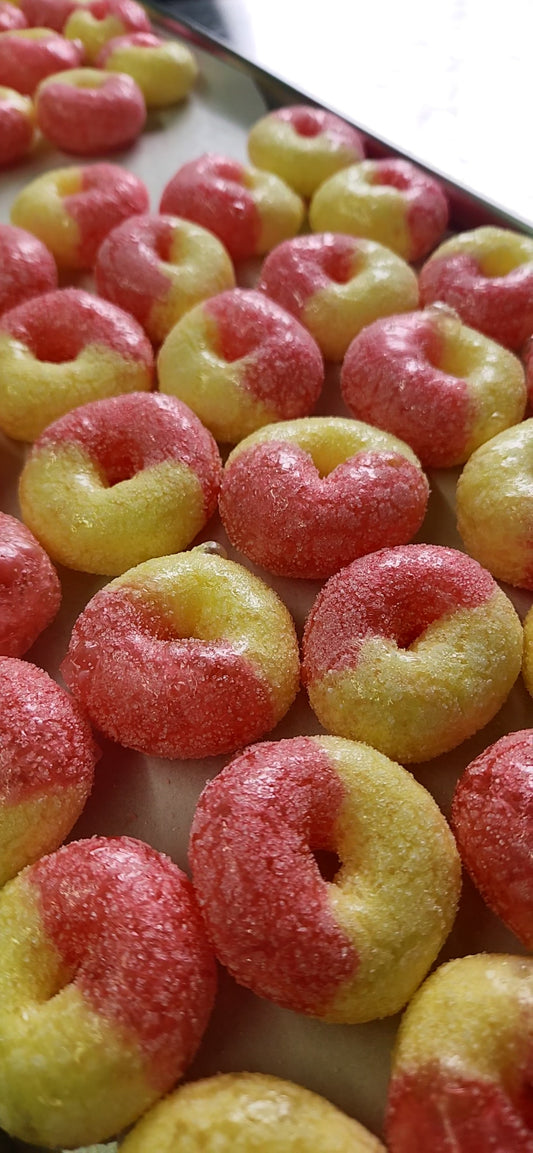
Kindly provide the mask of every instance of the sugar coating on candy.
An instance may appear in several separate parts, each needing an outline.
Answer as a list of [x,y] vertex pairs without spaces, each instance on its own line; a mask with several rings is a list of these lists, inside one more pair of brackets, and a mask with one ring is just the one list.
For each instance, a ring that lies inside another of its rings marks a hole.
[[32,867],[30,884],[38,890],[39,905],[46,935],[59,954],[69,978],[98,1013],[130,1032],[142,1049],[149,1083],[165,1092],[183,1072],[197,1048],[213,1004],[216,980],[214,965],[190,881],[171,860],[141,842],[126,837],[94,839],[72,843]]
[[344,1114],[325,1099],[302,1087],[269,1075],[253,1073],[221,1074],[182,1086],[163,1102],[159,1103],[129,1133],[122,1148],[123,1153],[149,1153],[156,1148],[159,1153],[173,1153],[176,1138],[187,1141],[188,1153],[201,1153],[216,1141],[217,1153],[250,1153],[253,1149],[266,1153],[315,1153],[319,1149],[334,1149],[336,1153],[385,1153],[381,1142],[357,1122]]
[[161,197],[160,212],[186,217],[216,234],[234,258],[252,255],[257,251],[261,230],[261,222],[258,209],[252,194],[247,186],[245,166],[230,158],[208,154],[184,164],[166,185]]
[[288,419],[306,414],[314,407],[324,380],[323,358],[315,341],[297,320],[263,295],[252,290],[234,289],[217,295],[187,312],[168,334],[159,353],[157,364],[159,387],[162,392],[177,396],[188,404],[219,441],[234,443],[273,420]]
[[45,551],[28,529],[15,518],[0,511],[0,652],[1,656],[18,657],[27,651],[42,631],[55,617],[60,605],[61,589],[59,579]]
[[320,1015],[332,999],[340,983],[351,978],[357,966],[357,956],[345,932],[336,923],[328,899],[327,884],[322,878],[312,850],[335,848],[335,828],[343,800],[343,788],[324,751],[308,738],[302,737],[272,745],[260,745],[246,751],[204,790],[194,816],[189,852],[194,884],[217,955],[238,981],[294,1010]]
[[72,68],[66,72],[56,74],[41,82],[35,96],[37,122],[43,134],[57,147],[68,153],[88,156],[124,147],[132,143],[142,131],[146,120],[146,106],[140,89],[132,78],[124,74],[113,74],[87,68]]
[[230,158],[207,153],[181,167],[166,185],[161,198],[160,211],[182,216],[212,231],[223,243],[234,260],[238,260],[268,251],[276,244],[297,233],[302,223],[304,212],[303,202],[285,183],[272,173],[248,167]]
[[369,743],[402,763],[427,760],[453,748],[484,726],[495,715],[507,697],[521,667],[523,639],[521,623],[510,601],[478,562],[455,550],[432,545],[406,545],[362,557],[331,578],[317,599],[305,626],[302,673],[315,714],[330,732]]
[[91,729],[79,705],[42,670],[25,661],[1,657],[0,662],[0,740],[1,750],[0,801],[2,805],[15,805],[43,791],[59,791],[72,784],[81,784],[87,796],[92,784],[94,766],[98,753],[92,737]]
[[324,232],[316,235],[296,237],[278,245],[265,259],[258,288],[295,315],[313,335],[327,360],[342,360],[350,343],[360,330],[380,316],[407,311],[418,306],[418,285],[416,276],[407,263],[389,249],[371,240]]
[[113,229],[100,248],[95,267],[96,284],[100,294],[124,308],[138,319],[155,342],[160,342],[182,315],[201,300],[234,285],[235,281],[231,260],[219,240],[205,229],[175,216],[152,214],[132,218]]
[[7,2],[7,0],[3,0],[0,4],[0,32],[3,32],[28,27],[28,21],[23,11],[13,4]]
[[0,86],[0,168],[16,163],[27,154],[33,142],[34,136],[34,118],[33,105],[30,98],[22,95],[11,88]]
[[149,343],[133,318],[120,309],[80,289],[68,288],[33,299],[4,315],[0,322],[0,333],[7,333],[30,350],[37,360],[55,364],[62,364],[76,359],[89,344],[106,346],[124,359],[139,361],[149,369],[154,363]]
[[56,288],[57,284],[57,269],[52,255],[42,242],[26,230],[7,224],[0,224],[0,314],[15,307],[33,296],[38,296]]
[[496,577],[517,586],[533,590],[532,527],[533,496],[530,485],[531,467],[531,449],[533,441],[533,419],[528,419],[500,433],[478,448],[467,462],[459,478],[456,493],[457,527],[467,550]]
[[98,249],[107,235],[123,221],[146,211],[149,205],[148,191],[142,180],[118,165],[106,163],[95,163],[84,166],[73,166],[50,171],[32,181],[19,193],[11,208],[11,219],[39,234],[54,252],[59,263],[67,267],[89,268],[93,266]]
[[332,578],[319,596],[309,618],[307,629],[313,636],[306,663],[306,676],[310,682],[328,669],[341,670],[355,665],[367,639],[376,636],[395,641],[399,648],[408,649],[436,620],[459,609],[481,607],[494,594],[495,584],[490,574],[469,557],[455,550],[425,544],[382,550],[379,554],[361,558]]
[[429,1149],[445,1153],[452,1147],[459,1153],[481,1153],[490,1148],[530,1153],[533,1133],[530,1096],[533,1037],[533,964],[530,958],[487,954],[452,960],[431,975],[413,999],[402,1020],[395,1048],[386,1119],[387,1148],[393,1153],[410,1153],[414,1149]]
[[[96,725],[122,744],[166,757],[202,757],[233,751],[271,729],[288,709],[296,694],[299,677],[298,649],[292,618],[273,592],[238,565],[195,551],[142,564],[107,586],[90,601],[76,623],[61,673],[76,697],[82,701]],[[120,698],[115,691],[117,678],[120,683]]]
[[419,281],[422,304],[443,300],[455,308],[465,322],[502,344],[512,349],[519,349],[533,332],[533,239],[511,231],[487,226],[463,233],[445,242],[432,255],[421,270]]
[[531,1153],[533,1138],[527,1088],[523,1090],[522,1100],[515,1101],[504,1085],[466,1075],[454,1075],[453,1070],[442,1069],[437,1065],[418,1072],[400,1074],[395,1078],[389,1100],[389,1153],[412,1153],[413,1148],[430,1149],[436,1153],[447,1153],[452,1139],[455,1153],[486,1153],[487,1149],[511,1150],[515,1153]]
[[275,172],[302,196],[310,196],[321,183],[336,171],[363,158],[364,148],[362,137],[357,130],[334,114],[323,109],[302,105],[296,105],[275,110],[259,120],[251,129],[248,140],[248,151],[252,162],[259,167]]
[[192,412],[176,398],[139,392],[82,405],[48,427],[36,443],[22,473],[19,486],[20,503],[24,518],[54,559],[76,570],[112,575],[120,573],[150,557],[169,555],[187,547],[215,510],[222,468],[216,442]]
[[137,473],[169,460],[176,460],[193,470],[203,489],[206,518],[214,511],[218,493],[220,462],[218,452],[211,436],[187,407],[175,398],[151,393],[134,393],[97,402],[89,408],[81,406],[47,428],[36,443],[36,451],[68,444],[77,446],[92,459],[104,475],[106,484],[110,487],[132,477]]
[[424,519],[429,490],[428,482],[418,464],[401,443],[359,423],[331,418],[311,418],[286,425],[274,425],[241,443],[227,461],[220,497],[220,513],[232,543],[257,563],[274,572],[293,577],[319,578],[329,576],[355,557],[411,539]]
[[75,69],[83,60],[83,50],[81,44],[70,41],[46,28],[25,28],[0,34],[0,80],[2,84],[12,88],[23,94],[32,95],[40,82],[50,75],[69,69]]
[[384,428],[407,441],[426,466],[445,467],[464,462],[479,445],[523,417],[526,396],[522,369],[519,360],[499,345],[464,325],[450,313],[429,311],[382,318],[365,328],[350,345],[342,366],[341,383],[344,400],[354,416]]
[[408,260],[416,260],[425,255],[440,239],[447,223],[448,209],[446,197],[439,183],[410,162],[398,159],[370,160],[344,168],[324,182],[315,193],[310,208],[310,221],[313,232],[331,230],[356,236],[365,236],[380,242]]
[[522,730],[504,736],[468,765],[460,779],[454,795],[452,812],[454,828],[463,862],[487,903],[516,934],[528,948],[533,948],[533,730]]
[[[285,1006],[331,1021],[356,1023],[392,1014],[405,1004],[427,972],[453,922],[460,885],[460,863],[452,834],[433,799],[405,770],[368,746],[330,737],[299,737],[253,746],[231,762],[204,790],[194,817],[189,850],[194,882],[216,953],[239,982]],[[317,863],[323,850],[331,855],[332,881],[323,880]]]

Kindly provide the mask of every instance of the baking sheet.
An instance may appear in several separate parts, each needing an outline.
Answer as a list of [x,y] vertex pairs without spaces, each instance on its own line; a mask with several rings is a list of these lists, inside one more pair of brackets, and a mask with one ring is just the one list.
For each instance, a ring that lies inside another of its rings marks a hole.
[[[204,1042],[186,1077],[192,1079],[222,1071],[261,1071],[293,1080],[321,1093],[376,1133],[381,1133],[391,1050],[400,1017],[358,1026],[328,1025],[277,1007],[240,988],[222,971],[216,1004]],[[229,758],[217,758],[179,763],[138,754],[101,739],[103,755],[97,767],[94,791],[70,838],[100,834],[137,836],[170,855],[186,871],[188,832],[199,792]],[[220,58],[198,50],[201,77],[191,98],[181,107],[151,114],[147,131],[133,148],[112,158],[147,182],[154,212],[165,183],[184,161],[210,149],[245,161],[247,129],[266,111],[266,101],[252,79]],[[447,814],[454,785],[466,764],[503,733],[533,725],[533,704],[520,679],[498,717],[479,734],[453,752],[413,770]],[[457,922],[439,960],[484,950],[524,953],[519,943],[487,909],[466,879]],[[60,569],[64,597],[59,615],[26,656],[56,677],[75,619],[90,598],[107,580]],[[455,528],[454,493],[458,470],[430,472],[431,496],[427,517],[417,539],[462,547]],[[8,222],[10,203],[21,187],[42,171],[77,162],[43,144],[31,161],[0,178],[0,220]],[[0,508],[20,516],[16,493],[18,477],[27,449],[0,436]],[[299,632],[321,584],[271,578],[263,570],[247,565],[276,589],[294,616]],[[302,693],[282,723],[269,735],[272,739],[322,731]],[[316,411],[348,415],[340,397],[337,368],[329,367],[325,389]],[[197,539],[222,541],[230,557],[246,563],[230,546],[216,517]],[[506,588],[522,617],[532,601],[529,595]],[[240,268],[240,282],[252,285],[259,266],[254,261]],[[0,1151],[31,1148],[0,1134]],[[92,287],[86,275],[68,281]],[[116,1149],[114,1142],[98,1148]]]

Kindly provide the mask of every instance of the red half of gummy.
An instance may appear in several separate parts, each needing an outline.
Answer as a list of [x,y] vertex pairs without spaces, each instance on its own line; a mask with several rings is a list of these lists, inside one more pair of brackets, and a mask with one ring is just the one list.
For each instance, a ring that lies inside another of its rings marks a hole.
[[269,683],[250,658],[234,650],[226,640],[208,642],[193,637],[179,638],[169,622],[141,590],[122,585],[113,589],[104,589],[93,598],[75,624],[67,656],[60,669],[69,688],[87,710],[95,725],[123,745],[168,758],[206,757],[236,750],[270,729],[276,721]]
[[15,518],[0,512],[0,655],[16,657],[22,656],[41,632],[53,619],[58,611],[61,599],[61,587],[56,571],[44,550],[28,529]]
[[357,274],[358,259],[366,242],[340,234],[323,233],[310,236],[297,237],[281,243],[269,253],[263,265],[258,288],[297,318],[301,316],[310,298],[320,291],[331,288],[331,284],[345,284]]
[[452,1070],[428,1066],[419,1071],[407,1071],[394,1075],[390,1088],[386,1126],[387,1146],[391,1153],[412,1153],[416,1150],[438,1153],[507,1153],[533,1153],[533,1099],[531,1075],[517,1073],[514,1087],[510,1089],[502,1083],[453,1074]]
[[67,288],[36,297],[8,312],[0,319],[0,332],[6,332],[26,346],[35,358],[46,363],[65,363],[75,359],[88,346],[104,345],[125,359],[137,361],[151,369],[153,365],[153,350],[144,333],[135,320],[121,309],[82,290]]
[[77,254],[79,263],[88,268],[92,267],[99,247],[108,233],[125,219],[146,212],[149,206],[149,195],[145,184],[138,177],[115,164],[99,163],[81,168],[81,191],[64,197],[64,207],[70,217],[76,222],[80,236]]
[[445,373],[439,367],[443,354],[443,340],[438,323],[427,313],[415,313],[381,319],[368,326],[354,339],[347,352],[342,366],[341,379],[343,397],[351,413],[357,418],[385,429],[407,442],[424,463],[437,468],[462,458],[467,440],[475,424],[476,406],[466,380]]
[[420,468],[399,453],[362,451],[340,464],[325,477],[321,477],[310,455],[298,446],[286,441],[269,441],[244,450],[225,469],[220,500],[220,510],[227,532],[235,546],[267,569],[290,576],[316,578],[328,576],[357,557],[380,548],[406,542],[417,532],[424,518],[429,490],[427,479]]
[[148,323],[154,304],[166,302],[173,284],[172,276],[179,273],[179,261],[171,256],[179,221],[175,217],[146,214],[126,220],[110,232],[99,250],[95,267],[96,286],[101,295],[113,301],[137,318],[142,325]]
[[206,228],[219,238],[233,258],[238,259],[253,256],[257,251],[262,227],[260,214],[252,191],[246,185],[246,168],[235,160],[214,154],[205,154],[182,166],[166,185],[161,198],[160,211],[183,217]]
[[206,515],[210,516],[216,507],[222,468],[219,452],[213,437],[188,407],[176,398],[155,393],[130,393],[93,402],[73,410],[48,427],[35,444],[33,452],[61,445],[75,445],[82,449],[100,469],[106,484],[110,486],[128,479],[143,470],[171,460],[178,461],[193,471],[202,487]]
[[483,275],[479,261],[474,255],[466,253],[456,253],[430,258],[421,271],[419,281],[421,301],[423,305],[442,299],[454,308],[467,324],[509,348],[518,350],[533,332],[533,261],[522,264],[504,276],[491,278]]
[[195,887],[216,953],[238,982],[290,1009],[317,1015],[324,1014],[345,982],[354,977],[358,963],[357,954],[343,929],[336,923],[328,898],[328,884],[322,877],[313,852],[336,850],[336,825],[344,798],[344,788],[325,753],[311,737],[255,745],[236,759],[203,791],[193,820],[189,852]]
[[216,981],[214,963],[190,881],[172,861],[146,844],[132,839],[95,837],[89,840],[73,842],[35,864],[25,875],[37,893],[44,931],[61,958],[64,985],[71,981],[93,1010],[125,1032],[125,1043],[136,1043],[145,1059],[147,1080],[162,1092],[170,1088],[191,1061],[202,1036],[213,1004]]
[[13,309],[27,299],[54,290],[57,285],[57,269],[53,256],[40,240],[24,230],[13,226],[0,224],[0,314]]
[[99,752],[94,742],[90,726],[78,704],[41,669],[25,661],[0,657],[0,803],[11,806],[23,802],[43,793],[56,794],[71,786],[81,785],[90,792],[94,768]]
[[297,320],[259,292],[236,289],[214,296],[203,305],[205,313],[216,321],[216,353],[229,363],[244,359],[242,383],[250,393],[275,410],[284,419],[292,419],[310,412],[319,396],[324,378],[323,358],[315,341]]
[[471,558],[459,551],[434,545],[420,544],[381,550],[356,560],[331,578],[318,597],[308,619],[304,634],[304,678],[307,685],[327,671],[339,671],[355,667],[366,640],[378,636],[395,641],[399,648],[407,648],[435,621],[454,614],[458,609],[479,607],[487,602],[497,587],[491,575]]
[[487,903],[529,948],[533,948],[533,730],[522,730],[504,736],[469,764],[459,781],[454,797],[452,810],[454,829],[463,862]]

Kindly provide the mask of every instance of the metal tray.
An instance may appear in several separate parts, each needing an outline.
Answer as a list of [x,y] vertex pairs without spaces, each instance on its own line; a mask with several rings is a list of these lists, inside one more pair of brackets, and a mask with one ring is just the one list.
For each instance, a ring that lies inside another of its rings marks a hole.
[[[357,1026],[328,1025],[277,1007],[240,988],[222,971],[216,1004],[203,1044],[187,1075],[187,1080],[223,1071],[260,1071],[291,1079],[322,1094],[375,1132],[381,1134],[391,1052],[399,1017]],[[148,186],[154,212],[165,182],[185,160],[211,149],[245,161],[247,130],[271,105],[302,98],[300,93],[202,39],[202,49],[194,32],[186,32],[195,42],[201,73],[196,90],[183,106],[151,114],[147,130],[135,146],[114,159],[143,178]],[[102,740],[103,756],[98,766],[93,794],[70,837],[125,834],[145,839],[186,869],[188,832],[197,797],[228,757],[181,763],[147,757]],[[454,785],[468,761],[504,733],[533,725],[533,704],[520,679],[498,717],[479,734],[452,752],[414,770],[447,814]],[[466,878],[458,919],[438,961],[485,950],[524,953],[518,942],[490,912]],[[56,677],[75,618],[105,579],[60,570],[64,598],[59,616],[26,656]],[[430,472],[431,496],[427,517],[418,539],[462,547],[455,528],[454,493],[458,470]],[[76,162],[43,144],[27,163],[0,178],[0,220],[8,222],[11,201],[24,184],[42,171]],[[524,223],[447,181],[453,197],[456,226],[494,221],[518,228]],[[26,449],[0,435],[0,508],[18,516],[17,483]],[[248,565],[276,589],[294,615],[299,632],[320,584],[272,578]],[[271,738],[322,731],[302,694]],[[347,414],[339,395],[338,370],[331,366],[317,412]],[[225,544],[229,556],[246,563],[229,545],[219,522],[214,517],[199,540],[217,539]],[[532,602],[530,595],[506,588],[522,616]],[[0,1134],[0,1153],[31,1148]],[[252,285],[258,266],[253,261],[240,269],[240,282]],[[373,151],[385,150],[385,144],[373,137]],[[75,282],[91,288],[90,277],[82,276]],[[115,1142],[97,1148],[116,1150]]]

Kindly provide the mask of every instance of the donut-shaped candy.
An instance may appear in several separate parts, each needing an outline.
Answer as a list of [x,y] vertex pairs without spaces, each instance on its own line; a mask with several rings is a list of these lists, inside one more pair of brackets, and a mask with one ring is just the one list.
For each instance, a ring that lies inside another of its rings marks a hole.
[[10,31],[27,27],[28,23],[23,11],[14,4],[7,2],[7,0],[1,0],[0,5],[0,32]]
[[463,324],[458,316],[446,308],[435,306],[424,311],[379,319],[365,328],[350,345],[342,365],[341,386],[346,406],[355,417],[385,429],[406,441],[417,454],[423,465],[431,467],[447,467],[464,463],[476,448],[497,433],[521,420],[526,407],[526,392],[523,369],[518,359],[500,345]]
[[0,892],[0,931],[2,962],[0,981],[0,1124],[8,1133],[24,1141],[52,1147],[70,1148],[104,1141],[135,1120],[176,1083],[191,1060],[201,1040],[213,1003],[216,977],[212,958],[190,881],[171,860],[144,843],[125,837],[95,837],[69,844],[24,870]]
[[533,332],[533,238],[509,230],[488,226],[460,234],[443,243],[432,255],[420,272],[420,294],[423,305],[438,300],[445,301],[457,311],[465,323],[511,349],[519,349]]
[[195,550],[189,553],[149,561],[125,573],[95,595],[76,622],[62,671],[66,684],[85,707],[96,726],[123,745],[169,758],[198,758],[232,752],[273,728],[292,704],[299,684],[299,657],[295,628],[287,610],[271,589],[238,564]]
[[[327,737],[300,737],[255,745],[234,760],[203,790],[191,827],[189,855],[195,889],[215,953],[239,983],[283,1006],[330,1022],[357,1023],[393,1014],[407,1002],[430,967],[453,924],[460,887],[460,863],[453,837],[433,798],[400,766],[365,745]],[[315,854],[325,850],[337,858],[333,881],[324,880]]]
[[408,1007],[401,1024],[394,1056],[387,1111],[387,1149],[392,1153],[413,1153],[417,1150],[438,1153],[489,1153],[532,1153],[533,1129],[530,1102],[533,1037],[533,960],[524,957],[486,954],[455,959],[432,973]]
[[0,86],[0,168],[18,162],[30,151],[34,138],[34,117],[33,104],[30,98],[19,93],[11,88]]
[[118,165],[106,163],[96,163],[91,165],[67,167],[46,172],[27,184],[15,199],[11,208],[11,221],[36,235],[48,246],[60,267],[71,269],[90,269],[94,264],[99,247],[109,232],[126,218],[146,211],[149,205],[148,190],[141,179]]
[[41,669],[25,661],[0,656],[0,747],[2,751],[0,773],[0,887],[25,866],[59,847],[73,827],[91,791],[95,764],[99,754],[89,725],[77,703]]
[[211,231],[221,240],[234,260],[265,254],[276,245],[297,234],[303,222],[304,208],[302,200],[278,177],[271,173],[242,164],[236,160],[215,154],[207,153],[181,167],[164,188],[159,211],[186,218]]
[[339,170],[362,160],[364,155],[364,146],[362,136],[356,129],[336,115],[323,109],[305,105],[295,105],[273,110],[254,124],[248,136],[248,152],[253,165],[261,169],[272,171],[303,197],[310,197],[322,183]]
[[133,318],[109,303],[81,290],[71,288],[45,294],[27,301],[0,317],[0,429],[16,440],[35,440],[48,424],[83,403],[128,392],[150,390],[153,376],[153,355],[151,347],[142,330]]
[[65,23],[64,32],[66,37],[81,41],[83,45],[88,63],[94,63],[103,46],[110,40],[130,32],[151,32],[151,26],[149,18],[143,7],[134,0],[94,0],[88,5],[76,6]]
[[254,562],[279,575],[321,580],[363,554],[409,541],[422,525],[429,495],[429,485],[416,457],[403,442],[367,425],[339,417],[314,417],[269,426],[241,441],[227,459],[220,497],[220,514],[232,544]]
[[69,69],[75,69],[82,63],[84,55],[82,46],[78,42],[69,40],[47,28],[24,28],[0,33],[0,85],[8,87],[26,95],[32,95],[41,81],[53,74]]
[[196,59],[186,45],[174,40],[164,40],[150,32],[137,32],[111,39],[101,50],[95,65],[108,71],[125,73],[131,76],[140,87],[148,108],[162,107],[182,101],[192,88],[198,73]]
[[411,310],[418,305],[418,286],[415,274],[404,261],[390,250],[372,241],[329,233],[294,238],[279,245],[265,259],[258,288],[299,319],[312,334],[327,359],[341,361],[349,345],[360,330],[378,317]]
[[502,432],[476,450],[464,467],[457,484],[456,497],[457,525],[466,549],[498,579],[523,588],[533,589],[533,493],[531,489],[531,457],[533,449],[533,419],[529,419]]
[[181,317],[198,302],[234,286],[235,274],[229,255],[221,243],[213,234],[189,221],[170,216],[155,215],[142,215],[125,221],[110,233],[100,248],[95,267],[96,282],[99,293],[135,316],[155,343],[161,342]]
[[323,359],[315,341],[296,319],[262,294],[251,290],[234,289],[211,298],[188,311],[169,333],[159,353],[157,364],[160,391],[177,396],[188,404],[219,441],[235,443],[264,425],[277,420],[289,420],[311,412],[320,394],[324,379]]
[[533,950],[533,729],[509,733],[489,747],[467,766],[459,781],[454,794],[452,812],[453,825],[463,863],[488,905],[518,937],[528,949]]
[[312,230],[316,232],[332,231],[372,239],[390,248],[406,260],[415,261],[425,256],[440,240],[448,222],[448,202],[439,182],[408,161],[399,159],[369,160],[343,169],[325,181],[315,193],[309,209],[309,217]]
[[182,1086],[163,1102],[158,1103],[131,1131],[120,1148],[122,1153],[178,1153],[201,1153],[216,1147],[218,1153],[295,1153],[315,1153],[319,1150],[334,1149],[336,1153],[385,1153],[384,1145],[367,1130],[333,1106],[330,1102],[305,1088],[269,1075],[254,1073],[235,1073],[216,1076]]
[[187,407],[175,398],[152,393],[135,393],[82,405],[48,427],[34,445],[21,474],[19,494],[23,517],[53,559],[73,569],[109,575],[119,574],[153,556],[162,556],[185,549],[215,511],[221,474],[221,461],[213,438]]
[[0,224],[0,315],[29,299],[55,289],[57,285],[57,269],[53,256],[44,244],[30,232],[12,225]]
[[67,153],[90,155],[124,148],[132,144],[142,131],[146,118],[146,106],[140,89],[131,77],[120,74],[110,74],[89,68],[74,69],[52,76],[40,84],[35,95],[35,106],[38,126],[50,142]]
[[61,599],[61,586],[53,565],[42,547],[28,529],[14,517],[0,511],[0,656],[20,657],[28,650],[40,634],[57,615]]
[[402,763],[427,760],[453,748],[487,724],[504,703],[520,671],[523,641],[521,624],[512,604],[488,573],[475,560],[453,549],[424,544],[385,549],[355,561],[330,579],[318,597],[306,624],[303,646],[303,675],[313,710],[328,732],[367,742]]

